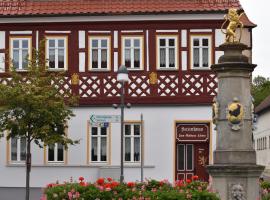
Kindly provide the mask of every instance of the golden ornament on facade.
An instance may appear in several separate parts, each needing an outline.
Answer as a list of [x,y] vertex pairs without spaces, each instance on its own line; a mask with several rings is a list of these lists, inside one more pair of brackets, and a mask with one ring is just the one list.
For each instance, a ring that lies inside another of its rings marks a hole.
[[199,155],[198,160],[199,165],[204,166],[208,165],[207,164],[207,158],[204,156],[200,156]]
[[[245,13],[241,13],[240,16],[237,12],[237,9],[235,9],[231,8],[230,10],[229,8],[228,14],[224,16],[225,21],[224,22],[222,25],[221,30],[226,36],[226,41],[227,43],[231,43],[240,42],[242,35],[242,30],[244,26],[242,22],[240,20],[241,16]],[[236,31],[240,26],[240,32],[239,41],[236,40]],[[225,25],[228,21],[229,23],[227,27],[225,32],[224,29],[223,31]]]
[[155,85],[153,84],[157,84],[158,81],[157,74],[156,72],[152,72],[152,74],[151,72],[149,76],[150,84]]
[[242,104],[240,104],[237,98],[235,98],[233,103],[229,104],[228,106],[228,110],[227,117],[228,121],[232,124],[232,129],[235,130],[239,130],[240,128],[239,124],[240,125],[243,119],[244,113],[244,109]]
[[218,109],[219,105],[217,101],[217,99],[218,98],[214,97],[212,107],[212,116],[213,124],[217,124],[218,114]]
[[79,75],[77,73],[73,73],[71,79],[71,84],[74,85],[79,85]]

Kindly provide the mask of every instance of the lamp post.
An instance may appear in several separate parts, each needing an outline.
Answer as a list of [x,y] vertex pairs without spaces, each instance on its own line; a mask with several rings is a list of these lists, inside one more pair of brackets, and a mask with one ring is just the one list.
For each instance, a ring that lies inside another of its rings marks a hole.
[[125,91],[124,86],[125,82],[128,82],[129,80],[128,76],[128,72],[127,68],[123,65],[121,65],[118,70],[117,75],[117,79],[121,84],[121,103],[120,108],[121,106],[121,151],[120,149],[121,155],[120,172],[120,183],[123,183],[124,177],[124,160],[123,156],[124,152],[123,151],[124,133],[124,106],[125,108],[124,101]]

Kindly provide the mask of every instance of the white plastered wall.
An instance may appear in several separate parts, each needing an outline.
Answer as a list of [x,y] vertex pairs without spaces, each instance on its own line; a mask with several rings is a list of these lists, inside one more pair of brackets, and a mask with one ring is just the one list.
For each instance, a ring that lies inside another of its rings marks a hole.
[[[166,106],[162,107],[134,107],[125,110],[125,120],[139,120],[142,112],[144,119],[144,127],[145,169],[144,174],[146,178],[165,179],[173,180],[174,172],[173,164],[174,162],[174,126],[175,120],[211,120],[211,106]],[[87,165],[87,121],[91,114],[109,114],[116,115],[120,114],[120,109],[100,107],[101,108],[88,107],[90,108],[77,108],[73,110],[76,115],[69,123],[68,135],[74,139],[80,139],[80,144],[69,148],[68,153],[68,162],[67,166],[62,165],[48,166],[44,166],[44,154],[43,150],[33,146],[33,166],[31,174],[31,187],[42,187],[51,182],[68,180],[72,175],[75,179],[83,175],[87,180],[94,181],[99,176],[99,168],[95,166]],[[22,166],[6,166],[6,141],[2,138],[0,141],[0,187],[23,187],[25,184],[25,168]],[[111,166],[119,167],[120,159],[120,124],[112,124],[111,131]],[[125,168],[125,180],[128,181],[140,180],[140,170],[139,165],[131,167]],[[215,149],[215,134],[213,134],[212,143],[212,149]],[[9,177],[16,177],[16,182],[14,179]]]

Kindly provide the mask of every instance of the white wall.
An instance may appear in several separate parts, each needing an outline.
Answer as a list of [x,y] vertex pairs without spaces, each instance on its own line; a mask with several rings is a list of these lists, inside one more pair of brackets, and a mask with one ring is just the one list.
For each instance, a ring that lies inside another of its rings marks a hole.
[[[144,173],[145,177],[151,178],[162,179],[166,178],[172,181],[174,173],[173,169],[174,157],[174,120],[211,120],[211,110],[210,106],[173,106],[167,107],[134,107],[125,110],[125,120],[140,120],[140,114],[142,113],[144,117],[145,127],[145,143],[145,162],[146,168]],[[91,114],[112,114],[116,115],[120,114],[120,109],[109,108],[90,108],[77,108],[73,110],[76,115],[70,122],[68,133],[71,138],[76,139],[81,139],[80,144],[69,148],[68,153],[68,165],[50,166],[44,166],[43,150],[38,149],[37,147],[33,148],[33,166],[31,176],[31,186],[36,187],[42,187],[51,182],[68,180],[72,175],[75,179],[82,175],[88,180],[94,181],[98,177],[99,171],[98,167],[87,165],[87,143],[86,139],[87,129],[87,121]],[[25,186],[25,168],[22,166],[6,166],[6,141],[2,138],[0,141],[0,187],[6,186],[21,187]],[[111,161],[111,166],[115,166],[119,167],[120,159],[120,124],[112,124],[111,131],[112,136]],[[124,171],[126,181],[140,180],[140,170],[139,165],[127,168]],[[215,135],[213,141],[213,147],[215,147]]]

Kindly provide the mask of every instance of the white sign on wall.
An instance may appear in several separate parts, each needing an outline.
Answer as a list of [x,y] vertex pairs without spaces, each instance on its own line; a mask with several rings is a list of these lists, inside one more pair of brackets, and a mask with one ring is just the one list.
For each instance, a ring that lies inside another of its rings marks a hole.
[[90,115],[90,123],[92,126],[107,127],[109,126],[109,123],[120,123],[121,119],[120,115]]

